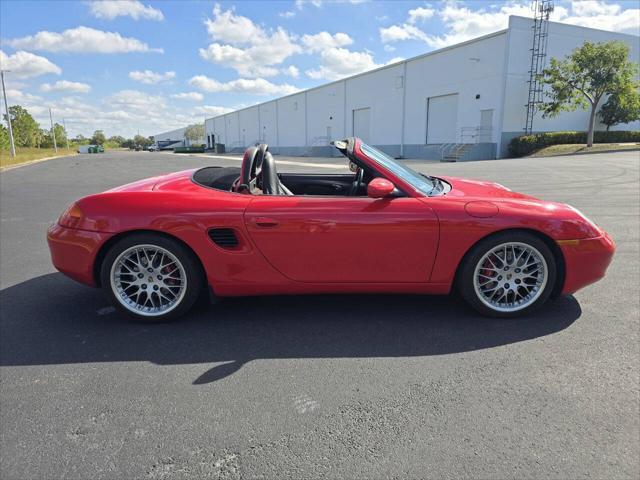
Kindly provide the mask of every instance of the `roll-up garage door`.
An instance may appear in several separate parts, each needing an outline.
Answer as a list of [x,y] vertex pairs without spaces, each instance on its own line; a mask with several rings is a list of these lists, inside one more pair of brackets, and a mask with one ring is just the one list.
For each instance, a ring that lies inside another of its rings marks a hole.
[[434,97],[427,98],[427,127],[426,144],[432,144],[451,143],[457,141],[457,122],[458,100],[458,94],[451,94]]

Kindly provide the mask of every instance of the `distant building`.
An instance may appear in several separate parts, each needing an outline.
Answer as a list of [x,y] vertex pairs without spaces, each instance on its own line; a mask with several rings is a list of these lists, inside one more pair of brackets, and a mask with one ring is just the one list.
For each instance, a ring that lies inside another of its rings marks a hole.
[[186,127],[178,129],[153,135],[155,143],[159,150],[170,150],[176,147],[187,147],[193,144],[197,145],[201,145],[205,143],[203,138],[193,143],[189,139],[185,138]]
[[[255,143],[269,143],[274,153],[297,155],[330,155],[329,140],[355,135],[395,156],[410,158],[440,158],[444,149],[453,144],[468,144],[463,159],[504,157],[509,139],[522,134],[525,126],[532,53],[533,19],[511,16],[507,29],[371,71],[205,120],[206,144],[223,143],[228,151],[239,151]],[[598,42],[620,40],[630,45],[632,61],[638,62],[640,37],[557,23],[549,22],[546,63],[550,57],[562,58],[585,41]],[[586,130],[589,111],[563,112],[559,117],[544,119],[538,114],[533,119],[533,131]],[[640,129],[640,121],[629,125],[618,125],[613,129]]]

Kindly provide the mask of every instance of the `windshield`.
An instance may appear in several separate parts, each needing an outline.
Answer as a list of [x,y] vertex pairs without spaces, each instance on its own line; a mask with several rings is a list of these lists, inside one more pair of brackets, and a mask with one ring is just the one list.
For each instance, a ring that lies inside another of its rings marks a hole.
[[438,187],[441,182],[435,178],[423,175],[397,162],[395,159],[381,151],[364,143],[360,143],[360,148],[367,156],[400,178],[413,186],[420,192],[426,195],[432,195],[439,191]]

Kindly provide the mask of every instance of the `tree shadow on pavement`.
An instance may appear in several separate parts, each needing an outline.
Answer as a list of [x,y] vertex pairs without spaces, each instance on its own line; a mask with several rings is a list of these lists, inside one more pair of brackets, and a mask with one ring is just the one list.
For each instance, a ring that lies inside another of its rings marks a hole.
[[555,333],[569,327],[581,314],[580,306],[574,297],[562,297],[531,315],[518,319],[488,319],[475,314],[454,297],[395,295],[342,295],[229,298],[212,307],[198,309],[183,319],[173,323],[157,324],[131,323],[124,314],[110,310],[101,291],[77,284],[56,273],[38,277],[0,291],[0,366],[12,366],[99,362],[147,361],[162,365],[218,363],[194,380],[194,384],[211,383],[232,374],[253,359],[311,358],[411,357],[459,353],[519,342]]

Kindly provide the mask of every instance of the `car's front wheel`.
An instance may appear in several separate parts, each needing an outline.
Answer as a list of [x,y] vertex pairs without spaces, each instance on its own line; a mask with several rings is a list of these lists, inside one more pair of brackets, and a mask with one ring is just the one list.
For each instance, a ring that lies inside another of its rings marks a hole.
[[487,316],[512,317],[529,313],[538,308],[547,301],[553,290],[556,279],[556,265],[554,255],[544,241],[532,234],[525,232],[504,232],[480,241],[469,253],[463,263],[458,280],[460,292],[467,302],[480,313]]
[[158,322],[172,320],[186,313],[196,301],[202,289],[202,276],[198,263],[193,254],[179,242],[165,236],[143,233],[126,236],[111,247],[104,259],[101,270],[101,283],[111,301],[115,306],[138,320],[150,322]]

